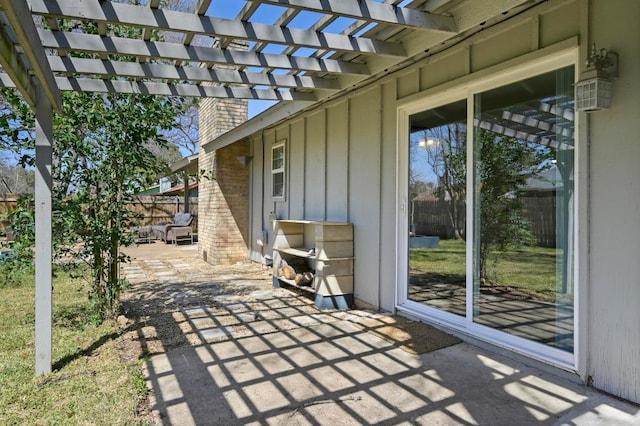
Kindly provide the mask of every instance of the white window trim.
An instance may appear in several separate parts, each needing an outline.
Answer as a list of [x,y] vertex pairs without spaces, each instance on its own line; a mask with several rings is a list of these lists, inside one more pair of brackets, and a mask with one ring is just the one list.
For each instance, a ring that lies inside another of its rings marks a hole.
[[[472,107],[475,94],[574,64],[577,77],[580,68],[578,46],[572,46],[533,60],[525,61],[508,69],[499,70],[472,81],[466,79],[458,85],[439,92],[437,88],[429,89],[429,95],[413,96],[405,102],[399,102],[397,112],[397,207],[396,250],[397,254],[396,275],[396,309],[411,315],[424,318],[465,334],[563,368],[584,372],[586,347],[585,335],[586,323],[581,313],[586,311],[586,273],[580,266],[586,253],[584,239],[581,229],[585,229],[585,216],[580,214],[586,202],[586,196],[581,178],[586,154],[580,149],[581,143],[576,143],[575,151],[576,178],[575,182],[576,200],[576,213],[574,219],[574,244],[575,250],[574,273],[575,281],[574,304],[574,349],[573,354],[484,326],[473,322],[473,315],[469,315],[473,294],[467,290],[467,316],[463,317],[409,300],[407,295],[408,257],[408,183],[407,177],[409,147],[407,141],[409,130],[409,118],[412,114],[467,98],[468,108]],[[467,244],[467,277],[468,283],[473,279],[473,269],[472,244]],[[473,114],[467,111],[470,133],[467,149],[469,153],[473,152]],[[575,140],[580,141],[581,124],[577,112],[575,118]],[[467,203],[467,217],[473,213],[473,200]],[[467,221],[467,233],[473,236],[472,221]],[[472,170],[472,162],[470,154],[467,160],[467,170]],[[467,186],[473,186],[472,179],[467,179]],[[467,194],[473,194],[472,188],[467,187]],[[467,289],[473,287],[467,284]]]
[[[287,187],[287,159],[286,140],[281,140],[274,143],[271,148],[271,161],[270,165],[271,175],[271,197],[273,201],[279,202],[286,201]],[[282,172],[283,178],[283,182],[282,195],[274,195],[274,175],[278,174]],[[273,169],[273,165],[274,155],[275,150],[281,148],[282,148],[283,154],[283,161],[282,168]]]

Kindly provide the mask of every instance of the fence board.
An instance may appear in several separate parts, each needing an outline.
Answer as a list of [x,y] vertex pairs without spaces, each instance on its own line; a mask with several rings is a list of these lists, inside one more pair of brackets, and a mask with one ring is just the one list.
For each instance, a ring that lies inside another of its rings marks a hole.
[[[548,193],[535,196],[521,197],[522,202],[525,209],[525,215],[537,240],[538,245],[544,247],[556,247],[556,198],[555,193]],[[417,235],[437,236],[443,239],[450,239],[455,237],[455,233],[449,217],[447,201],[441,200],[422,200],[413,202],[413,223]],[[466,206],[466,202],[458,202],[458,221],[460,229],[464,229],[464,225]]]
[[0,194],[0,218],[8,212],[16,208],[17,205],[18,195],[14,194]]
[[[17,205],[18,195],[14,194],[0,194],[0,219],[4,218],[6,214],[16,208]],[[5,235],[9,233],[9,231],[5,229],[5,222],[0,220],[0,226],[2,229],[2,235]]]
[[[437,236],[443,239],[450,239],[455,238],[455,231],[450,219],[447,201],[435,200],[413,201],[413,208],[415,231],[417,235]],[[464,230],[466,202],[458,202],[458,218],[459,228]]]

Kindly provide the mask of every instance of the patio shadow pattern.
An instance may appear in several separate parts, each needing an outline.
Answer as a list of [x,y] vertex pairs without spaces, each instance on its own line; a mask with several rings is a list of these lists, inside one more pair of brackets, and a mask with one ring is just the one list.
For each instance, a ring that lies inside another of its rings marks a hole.
[[145,370],[151,397],[151,405],[160,424],[310,424],[314,425],[387,424],[554,424],[571,419],[600,419],[605,405],[610,419],[637,419],[640,413],[629,406],[608,399],[566,378],[549,375],[515,361],[463,343],[422,355],[412,355],[358,327],[358,323],[386,316],[363,310],[339,311],[318,311],[304,295],[272,288],[269,273],[254,266],[214,268],[194,259],[137,260],[123,271],[133,282],[126,304],[134,338],[139,341],[148,360]]

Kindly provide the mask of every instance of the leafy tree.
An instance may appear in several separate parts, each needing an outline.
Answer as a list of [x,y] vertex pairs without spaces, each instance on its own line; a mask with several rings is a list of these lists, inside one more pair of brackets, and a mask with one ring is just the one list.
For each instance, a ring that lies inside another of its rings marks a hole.
[[490,278],[489,260],[493,256],[496,263],[496,253],[510,247],[516,247],[532,243],[536,240],[524,215],[524,207],[521,200],[520,193],[529,179],[537,175],[546,165],[550,150],[515,138],[499,135],[487,130],[476,128],[476,187],[476,206],[479,202],[479,231],[480,235],[479,260],[479,278],[486,283]]
[[[81,259],[90,259],[93,276],[93,292],[91,299],[96,311],[104,318],[116,313],[119,294],[124,284],[118,277],[118,266],[124,259],[118,250],[121,245],[130,243],[125,227],[136,218],[126,207],[135,191],[149,184],[163,165],[150,148],[149,141],[159,141],[159,128],[170,128],[180,111],[175,104],[166,99],[147,96],[120,95],[70,94],[72,101],[65,104],[65,113],[57,117],[55,141],[72,148],[58,154],[61,186],[59,192],[64,203],[60,205],[70,226],[84,239],[84,247],[78,254]],[[84,126],[77,126],[84,118]]]
[[14,90],[1,88],[0,91],[0,150],[6,153],[11,153],[20,156],[19,161],[23,166],[27,161],[28,152],[24,152],[25,148],[33,154],[32,132],[33,120],[33,115],[29,107]]
[[32,193],[34,184],[35,174],[33,170],[29,170],[16,164],[12,164],[12,159],[0,156],[0,198],[4,198],[7,194],[23,194]]
[[433,193],[446,203],[449,221],[454,231],[455,239],[465,239],[465,217],[464,213],[466,192],[466,124],[455,122],[424,131],[425,148],[427,152],[427,161],[434,174],[439,178]]
[[[118,311],[118,297],[125,283],[118,278],[118,265],[125,260],[118,248],[131,242],[127,229],[137,218],[125,208],[135,191],[157,180],[157,175],[167,165],[163,159],[180,158],[177,147],[169,147],[162,134],[175,126],[175,119],[186,112],[185,99],[123,94],[63,93],[63,112],[54,116],[53,177],[53,220],[54,248],[57,255],[67,255],[88,264],[91,270],[91,290],[90,299],[97,322],[112,316]],[[29,108],[13,90],[1,89],[0,97],[3,107],[0,113],[0,147],[21,154],[21,164],[34,164],[34,117]],[[27,203],[12,216],[21,230],[19,244],[29,244],[33,234],[33,216],[27,213],[31,203]],[[57,24],[62,30],[98,34],[98,26],[91,21],[59,20]],[[126,38],[141,38],[143,29],[111,25],[107,25],[107,33]],[[164,34],[154,30],[149,35],[151,40],[161,40]],[[115,55],[109,59],[120,61],[135,61],[130,57]],[[69,52],[73,56],[100,58],[93,54]],[[47,26],[47,22],[41,19],[36,25]],[[130,0],[136,5],[140,0]]]
[[12,243],[11,250],[11,254],[0,261],[0,273],[4,274],[6,280],[20,283],[20,279],[14,280],[13,274],[19,275],[23,272],[29,273],[33,271],[33,247],[35,243],[35,228],[34,230],[35,215],[33,194],[26,194],[18,199],[18,206],[7,214],[7,218],[11,224],[12,232],[19,237]]
[[[70,255],[90,265],[92,273],[92,290],[90,297],[97,321],[114,315],[118,308],[118,297],[124,284],[118,277],[118,265],[124,258],[119,251],[119,246],[131,243],[126,228],[136,218],[125,208],[134,192],[154,179],[163,165],[150,148],[150,141],[166,144],[159,135],[160,130],[174,126],[174,117],[182,113],[181,103],[162,97],[120,94],[63,93],[63,112],[54,116],[54,159],[53,164],[54,222],[53,226],[56,253]],[[32,148],[34,143],[33,115],[17,97],[11,97],[16,102],[8,122],[19,124],[21,131],[6,131],[5,135],[21,135],[20,139],[12,139],[8,146],[23,153],[23,162],[32,164],[34,160]],[[22,239],[28,238],[33,233],[23,228]]]
[[[529,224],[525,217],[520,192],[526,185],[527,181],[547,167],[551,149],[510,137],[499,135],[487,130],[475,128],[476,197],[476,206],[479,210],[479,229],[480,241],[478,266],[480,279],[487,282],[490,276],[490,261],[493,256],[493,263],[497,262],[496,253],[509,247],[516,247],[533,242],[534,238]],[[466,127],[465,123],[456,122],[422,131],[421,139],[424,143],[427,154],[427,162],[438,180],[433,193],[447,204],[449,220],[457,238],[466,240],[464,206],[468,174],[466,170]]]

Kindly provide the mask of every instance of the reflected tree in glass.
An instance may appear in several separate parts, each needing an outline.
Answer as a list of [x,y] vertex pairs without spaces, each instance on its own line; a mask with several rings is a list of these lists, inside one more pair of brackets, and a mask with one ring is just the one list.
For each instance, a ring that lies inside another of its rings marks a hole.
[[456,239],[464,240],[466,223],[464,213],[466,193],[466,127],[463,123],[457,122],[425,130],[419,145],[427,151],[427,161],[432,171],[436,176],[438,180],[433,190],[437,199],[442,200],[446,203],[449,221]]
[[409,195],[412,202],[411,224],[419,238],[435,238],[437,242],[409,244],[409,299],[464,317],[466,310],[466,251],[465,247],[466,231],[466,140],[467,136],[466,117],[466,103],[462,101],[416,115],[412,120],[409,180]]
[[480,281],[484,283],[491,281],[491,263],[496,264],[499,259],[498,253],[509,248],[515,248],[535,244],[535,236],[527,219],[521,195],[529,180],[537,176],[544,170],[550,168],[552,149],[495,133],[485,129],[477,128],[475,141],[477,194],[479,198],[479,231],[480,237],[478,263],[478,273]]

